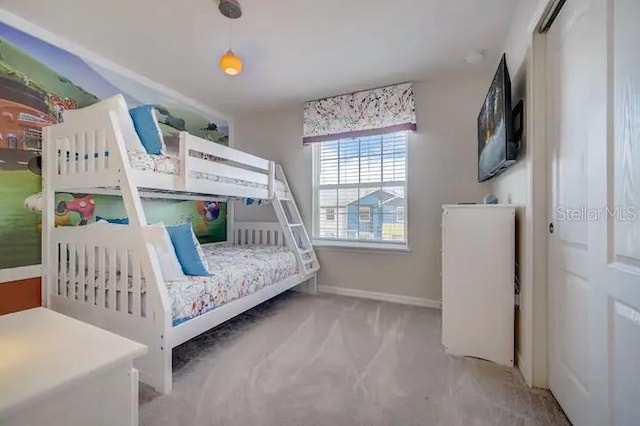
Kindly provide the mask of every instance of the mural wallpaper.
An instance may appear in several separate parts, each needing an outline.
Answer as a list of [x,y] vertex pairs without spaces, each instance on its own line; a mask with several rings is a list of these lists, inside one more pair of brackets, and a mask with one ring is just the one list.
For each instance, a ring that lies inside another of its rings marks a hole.
[[[0,269],[40,264],[40,219],[38,195],[41,189],[41,179],[32,159],[40,155],[42,128],[62,120],[65,110],[84,107],[122,92],[130,108],[138,105],[153,104],[156,108],[169,153],[178,153],[178,132],[184,130],[217,143],[228,144],[229,124],[223,120],[195,110],[150,88],[0,22]],[[226,240],[226,204],[191,201],[145,200],[144,205],[149,221],[172,223],[191,221],[199,238],[203,243]],[[121,199],[117,197],[76,194],[57,194],[56,224],[74,226],[94,221],[96,216],[108,218],[120,218],[126,215]]]

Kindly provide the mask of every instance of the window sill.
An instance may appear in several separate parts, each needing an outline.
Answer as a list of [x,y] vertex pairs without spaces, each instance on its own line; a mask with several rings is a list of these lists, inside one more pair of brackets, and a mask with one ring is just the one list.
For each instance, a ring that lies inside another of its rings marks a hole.
[[400,253],[407,253],[411,251],[408,244],[394,244],[384,243],[348,241],[314,239],[312,239],[312,245],[316,248],[322,248],[335,249],[349,251],[389,252]]

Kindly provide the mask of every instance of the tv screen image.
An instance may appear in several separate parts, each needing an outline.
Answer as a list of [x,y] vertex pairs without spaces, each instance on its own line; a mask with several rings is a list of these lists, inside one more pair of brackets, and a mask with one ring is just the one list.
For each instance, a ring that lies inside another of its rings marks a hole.
[[[519,143],[519,135],[514,132],[513,123],[513,113],[511,107],[511,84],[506,62],[506,56],[503,55],[488,92],[478,117],[478,179],[481,183],[493,177],[514,163],[517,158]],[[519,102],[518,106],[520,111],[521,106]],[[521,111],[519,114],[521,119]]]

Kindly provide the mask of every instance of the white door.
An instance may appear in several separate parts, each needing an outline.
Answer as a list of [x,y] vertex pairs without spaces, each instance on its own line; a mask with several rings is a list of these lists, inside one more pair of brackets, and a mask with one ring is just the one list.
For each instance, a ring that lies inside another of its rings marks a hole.
[[554,231],[549,236],[549,380],[551,389],[572,422],[577,425],[640,425],[640,0],[571,0],[566,3],[547,35],[547,90],[550,216]]

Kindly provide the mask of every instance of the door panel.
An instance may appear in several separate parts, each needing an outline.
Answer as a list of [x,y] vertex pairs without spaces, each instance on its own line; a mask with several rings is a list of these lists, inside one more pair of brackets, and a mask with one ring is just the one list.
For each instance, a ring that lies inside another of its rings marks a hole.
[[615,198],[614,209],[615,217],[611,219],[615,228],[615,260],[621,263],[640,269],[640,220],[632,220],[640,215],[640,127],[640,51],[637,44],[640,39],[640,26],[638,22],[640,15],[640,2],[636,0],[617,0],[614,4],[614,106],[615,185]]
[[607,146],[608,152],[614,154],[609,176],[613,175],[612,184],[606,187],[606,203],[611,213],[601,231],[607,241],[607,252],[599,284],[607,310],[596,335],[606,350],[601,359],[609,367],[602,369],[607,384],[608,420],[610,424],[621,425],[640,424],[640,213],[640,51],[638,44],[640,37],[640,3],[636,0],[610,0],[612,47],[610,85],[612,89],[612,124]]
[[549,380],[551,389],[573,423],[577,425],[640,425],[640,48],[640,0],[573,0],[567,2],[547,35],[547,137],[548,141],[550,216],[557,232],[549,236],[548,252],[549,296]]
[[610,382],[609,389],[611,405],[611,424],[620,425],[636,425],[640,420],[640,407],[638,400],[640,393],[640,370],[638,366],[640,351],[640,311],[618,300],[612,299],[609,306],[611,329],[611,336],[609,348],[610,370]]
[[590,299],[593,285],[590,272],[590,241],[589,222],[583,220],[589,204],[589,147],[592,129],[584,124],[595,112],[589,106],[593,103],[591,87],[594,76],[590,73],[593,63],[593,42],[592,24],[594,11],[590,1],[567,2],[547,36],[548,89],[547,94],[549,157],[551,167],[550,196],[551,215],[555,230],[549,242],[549,252],[550,349],[549,364],[551,389],[571,420],[579,425],[587,420],[585,413],[591,392],[589,347],[590,343],[589,324],[591,320]]

